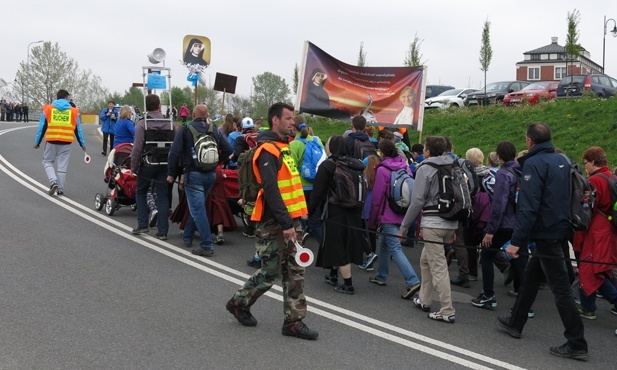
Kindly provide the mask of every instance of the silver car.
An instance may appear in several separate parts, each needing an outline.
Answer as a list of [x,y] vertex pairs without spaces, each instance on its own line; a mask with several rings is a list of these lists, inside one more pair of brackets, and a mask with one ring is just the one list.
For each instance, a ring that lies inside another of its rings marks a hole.
[[454,89],[445,91],[437,96],[431,98],[425,99],[425,109],[429,109],[438,108],[446,109],[450,107],[460,107],[464,106],[464,100],[469,93],[478,91],[477,89],[467,88],[461,89]]

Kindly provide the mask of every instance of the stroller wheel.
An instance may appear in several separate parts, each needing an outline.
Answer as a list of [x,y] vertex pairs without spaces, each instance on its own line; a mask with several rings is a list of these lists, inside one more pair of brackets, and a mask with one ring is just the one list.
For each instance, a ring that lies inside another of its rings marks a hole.
[[130,207],[131,211],[136,211],[137,209],[137,205],[135,204],[131,204]]
[[104,196],[100,193],[96,193],[94,203],[95,209],[100,211],[104,206],[105,202]]
[[114,213],[116,209],[116,200],[113,198],[107,198],[107,200],[105,204],[105,212],[110,216],[112,216]]

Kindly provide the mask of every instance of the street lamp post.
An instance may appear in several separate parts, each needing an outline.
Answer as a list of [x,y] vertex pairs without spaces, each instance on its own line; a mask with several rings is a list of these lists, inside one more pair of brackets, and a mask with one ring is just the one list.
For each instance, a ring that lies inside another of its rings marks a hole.
[[614,28],[610,31],[614,37],[617,37],[617,22],[613,19],[611,18],[607,20],[605,15],[604,18],[604,25],[603,46],[603,56],[602,73],[605,73],[605,40],[607,32],[607,25],[609,21],[613,21],[614,23]]
[[[27,71],[29,75],[30,69],[30,61],[29,63],[30,55],[30,49],[31,45],[36,44],[38,44],[44,42],[44,40],[40,40],[38,41],[32,42],[28,44],[27,51]],[[24,82],[28,83],[27,82],[27,78],[26,77],[26,81],[22,81],[22,104],[24,104],[25,103],[23,95]]]

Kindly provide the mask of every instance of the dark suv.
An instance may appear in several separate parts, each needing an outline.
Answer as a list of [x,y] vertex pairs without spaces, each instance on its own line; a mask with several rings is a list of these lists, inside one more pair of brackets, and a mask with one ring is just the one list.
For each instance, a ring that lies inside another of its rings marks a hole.
[[483,88],[475,92],[468,94],[464,102],[466,106],[473,105],[478,105],[501,104],[506,94],[513,92],[522,90],[525,87],[531,83],[527,81],[503,81],[488,84]]
[[428,99],[436,96],[448,90],[454,89],[454,87],[445,85],[426,85],[425,95],[425,99]]
[[556,98],[581,97],[584,91],[592,91],[597,97],[604,98],[611,97],[617,93],[617,80],[606,75],[602,74],[586,74],[584,75],[575,75],[567,76],[561,80],[558,86],[556,94]]

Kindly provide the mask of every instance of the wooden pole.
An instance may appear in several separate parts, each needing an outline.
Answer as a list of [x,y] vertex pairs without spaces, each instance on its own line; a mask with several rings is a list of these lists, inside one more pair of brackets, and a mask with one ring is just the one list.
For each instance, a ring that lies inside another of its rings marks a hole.
[[422,131],[419,131],[419,136],[418,143],[422,143]]
[[224,109],[225,104],[226,88],[224,88],[223,91],[222,103],[221,116],[224,116],[225,108]]
[[194,108],[197,104],[197,88],[198,84],[195,85],[194,94]]

